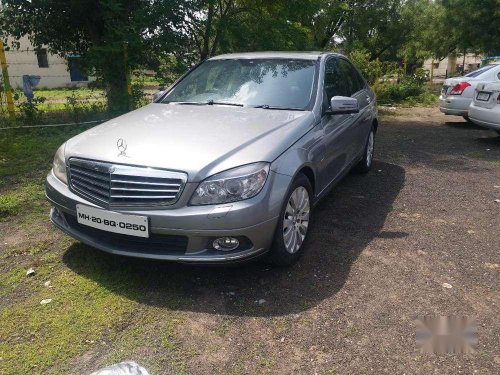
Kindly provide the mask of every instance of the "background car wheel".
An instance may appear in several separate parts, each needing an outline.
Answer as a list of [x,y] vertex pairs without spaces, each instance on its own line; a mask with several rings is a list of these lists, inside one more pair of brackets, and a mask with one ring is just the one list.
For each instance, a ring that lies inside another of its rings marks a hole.
[[312,202],[313,193],[311,185],[308,178],[304,174],[299,174],[293,182],[282,207],[272,247],[268,257],[268,261],[273,264],[280,266],[289,266],[296,262],[300,257],[303,252],[311,222]]
[[366,144],[365,149],[362,160],[354,167],[354,171],[361,173],[367,173],[371,168],[373,160],[374,153],[375,139],[375,131],[373,127],[372,127]]

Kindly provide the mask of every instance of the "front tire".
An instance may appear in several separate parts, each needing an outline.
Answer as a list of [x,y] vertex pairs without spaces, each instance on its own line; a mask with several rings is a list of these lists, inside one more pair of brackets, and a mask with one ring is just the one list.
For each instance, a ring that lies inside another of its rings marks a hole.
[[268,261],[274,265],[283,266],[290,266],[298,260],[304,251],[304,244],[307,238],[311,222],[312,202],[313,191],[309,179],[303,174],[299,174],[292,183],[282,207],[271,250],[268,257]]
[[375,130],[373,126],[372,126],[365,148],[364,153],[362,158],[354,168],[355,171],[359,173],[367,173],[371,168],[373,160],[375,143]]

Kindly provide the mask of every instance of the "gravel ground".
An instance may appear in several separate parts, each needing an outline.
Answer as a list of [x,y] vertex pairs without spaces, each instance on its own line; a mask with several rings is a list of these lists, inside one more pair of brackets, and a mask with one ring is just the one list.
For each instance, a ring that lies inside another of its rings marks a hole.
[[[306,253],[296,266],[286,269],[274,269],[262,263],[230,268],[191,267],[108,256],[73,242],[61,252],[64,267],[137,304],[134,314],[122,328],[122,333],[142,324],[145,332],[125,354],[147,367],[161,368],[163,373],[212,374],[292,374],[500,374],[499,273],[500,185],[500,136],[467,123],[460,118],[445,117],[432,107],[396,111],[384,117],[377,136],[376,162],[368,175],[348,175],[316,208]],[[460,355],[453,354],[441,355],[421,354],[416,351],[415,318],[424,315],[459,315],[475,318],[479,326],[479,343],[474,354]],[[119,340],[102,338],[106,349],[93,349],[71,361],[76,373],[89,373],[107,351],[120,350]],[[162,351],[156,346],[158,325],[166,315],[175,318],[169,334],[176,350],[167,360],[158,360]],[[97,276],[114,268],[125,268],[133,281],[125,289],[111,277]],[[102,262],[95,267],[96,258]]]

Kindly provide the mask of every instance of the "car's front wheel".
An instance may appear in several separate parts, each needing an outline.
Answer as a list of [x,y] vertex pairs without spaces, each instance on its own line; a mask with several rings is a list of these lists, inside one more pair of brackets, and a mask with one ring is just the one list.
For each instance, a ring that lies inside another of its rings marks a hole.
[[361,173],[367,173],[371,168],[373,160],[375,145],[375,131],[374,127],[372,127],[367,141],[362,159],[358,163],[354,168],[355,171]]
[[299,174],[295,179],[290,188],[282,208],[273,243],[268,259],[271,263],[281,266],[288,266],[296,262],[303,252],[311,221],[312,203],[312,188],[308,178],[303,174]]

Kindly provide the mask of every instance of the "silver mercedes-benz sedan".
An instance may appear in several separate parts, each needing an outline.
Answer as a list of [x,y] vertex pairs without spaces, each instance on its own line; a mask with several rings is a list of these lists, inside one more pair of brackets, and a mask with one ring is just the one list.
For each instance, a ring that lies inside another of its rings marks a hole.
[[273,53],[233,54],[214,57],[193,68],[151,104],[90,129],[69,140],[58,149],[46,183],[46,194],[53,207],[50,216],[53,223],[67,234],[91,246],[114,254],[192,263],[220,263],[247,260],[266,254],[272,263],[288,266],[296,261],[303,251],[312,219],[313,207],[352,168],[366,173],[371,167],[374,150],[374,138],[378,125],[375,95],[357,69],[342,55],[330,53]]

